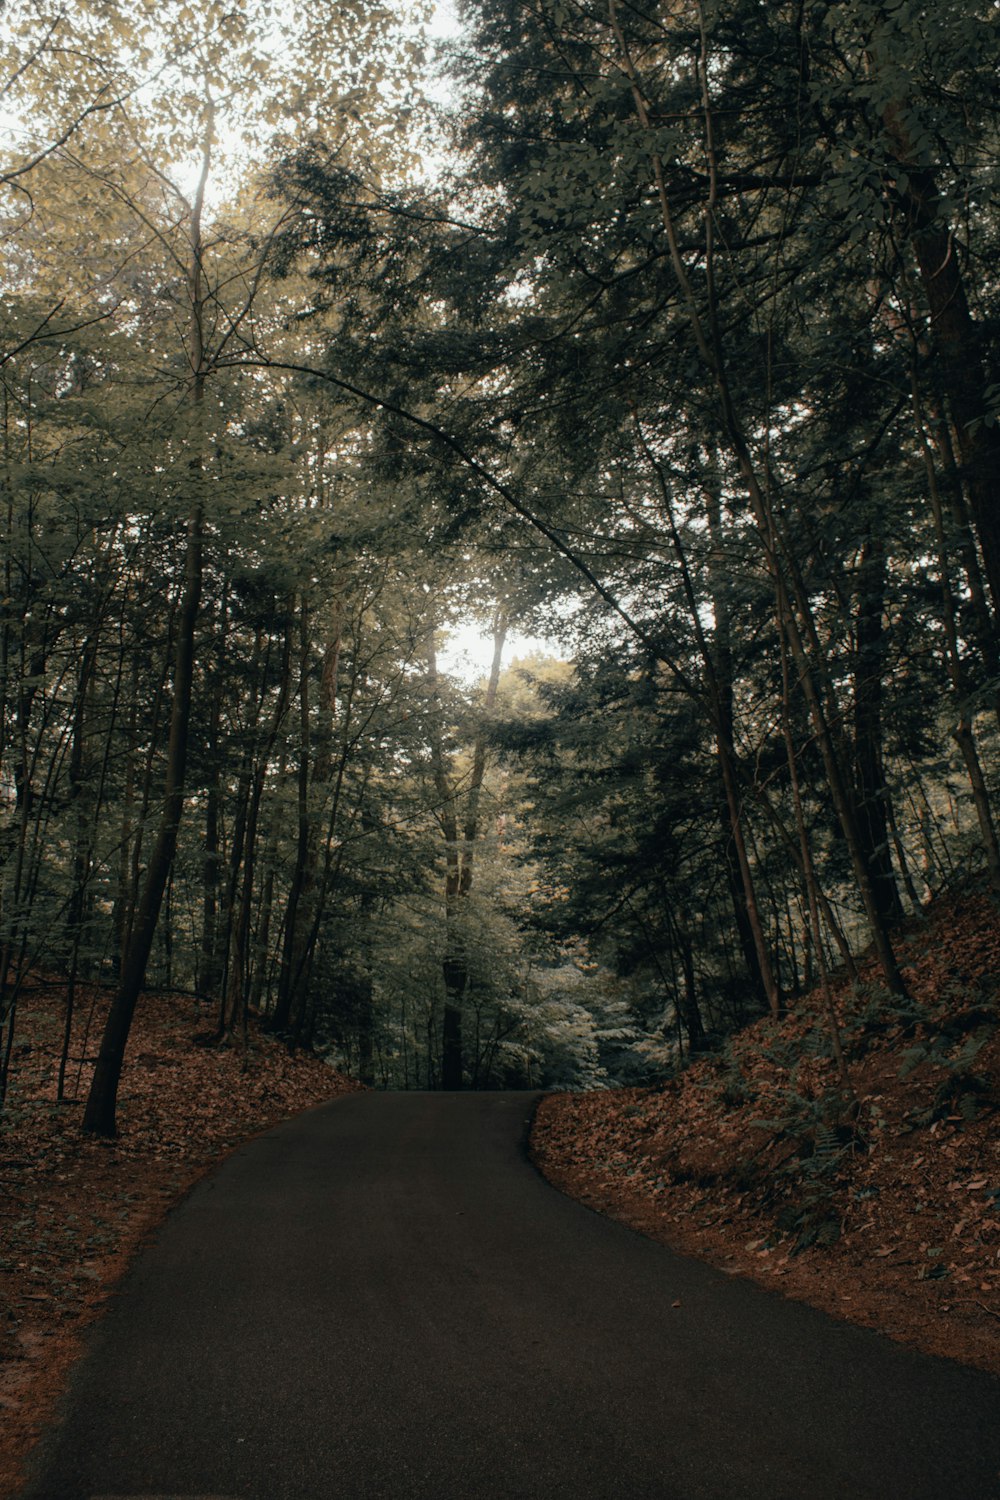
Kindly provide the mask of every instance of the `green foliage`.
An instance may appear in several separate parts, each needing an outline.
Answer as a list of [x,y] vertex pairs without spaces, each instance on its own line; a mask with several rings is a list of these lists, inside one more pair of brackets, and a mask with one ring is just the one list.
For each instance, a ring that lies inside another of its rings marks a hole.
[[987,1079],[975,1070],[974,1064],[979,1054],[994,1035],[1000,1022],[993,1016],[985,1025],[980,1024],[963,1039],[956,1040],[954,1028],[933,1029],[918,1043],[903,1053],[900,1066],[900,1076],[905,1078],[923,1065],[942,1071],[945,1075],[937,1087],[931,1104],[923,1109],[911,1111],[909,1118],[914,1125],[927,1126],[950,1115],[956,1115],[966,1122],[974,1121],[986,1110],[996,1107],[997,1101]]
[[[355,2],[310,9],[71,4],[51,19],[30,0],[5,11],[7,102],[26,122],[0,173],[9,294],[0,313],[3,541],[0,610],[0,992],[28,965],[113,982],[158,824],[189,515],[204,514],[205,544],[185,811],[150,977],[205,990],[230,1030],[252,1003],[294,1042],[314,1042],[392,1086],[440,1082],[445,959],[461,959],[465,1080],[476,1085],[598,1085],[663,1075],[763,1010],[765,960],[791,996],[868,939],[858,860],[889,923],[982,862],[999,789],[988,515],[977,502],[967,442],[992,442],[997,384],[982,355],[1000,312],[987,267],[997,258],[996,28],[981,6],[709,6],[703,33],[693,12],[472,0],[457,69],[449,179],[433,185],[415,171],[421,8]],[[844,1035],[855,1056],[894,1030],[918,1037],[906,1063],[945,1074],[931,1117],[985,1107],[974,1061],[993,1022],[949,996],[965,1032],[888,991],[856,998]],[[559,635],[572,662],[526,664],[487,714],[477,692],[428,680],[427,643],[436,628],[497,603],[521,628]],[[815,1194],[795,1231],[820,1237],[837,1159],[835,1103],[788,1101],[777,1123]],[[960,361],[973,388],[965,403],[923,262],[936,234],[958,279],[947,307],[968,309]],[[477,866],[468,901],[447,902],[448,855],[460,842]],[[828,1033],[816,1027],[800,1048],[769,1046],[782,1068],[829,1056]],[[720,1085],[735,1106],[749,1091],[729,1049]],[[984,780],[973,803],[970,760],[953,735],[962,715]],[[819,885],[822,954],[815,954],[805,874]],[[831,756],[849,804],[846,821],[832,783]]]
[[735,1108],[753,1102],[756,1096],[745,1075],[733,1047],[731,1039],[727,1039],[720,1053],[720,1096],[726,1107]]
[[793,1084],[779,1095],[782,1111],[772,1118],[751,1121],[755,1128],[768,1131],[776,1142],[788,1141],[795,1147],[772,1168],[777,1195],[786,1183],[790,1201],[779,1209],[775,1220],[781,1232],[795,1235],[795,1250],[832,1243],[840,1236],[841,1220],[836,1205],[841,1163],[856,1144],[856,1128],[841,1090],[828,1090],[813,1097],[800,1092]]
[[918,1026],[928,1020],[927,1007],[909,997],[893,995],[881,985],[868,983],[854,988],[844,1021],[844,1044],[850,1056],[861,1059],[881,1038],[893,1033],[911,1036]]

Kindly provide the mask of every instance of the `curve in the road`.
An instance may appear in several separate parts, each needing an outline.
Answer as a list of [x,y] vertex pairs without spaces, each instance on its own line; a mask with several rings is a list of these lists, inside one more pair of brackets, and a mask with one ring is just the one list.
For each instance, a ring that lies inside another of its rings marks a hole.
[[32,1500],[88,1500],[92,1497],[228,1497],[238,1500],[728,1500],[998,1500],[1000,1491],[1000,1380],[916,1353],[669,1251],[559,1195],[526,1162],[524,1144],[532,1094],[371,1094],[349,1096],[307,1114],[243,1147],[169,1216],[155,1244],[142,1253],[94,1337],[67,1399],[63,1422],[40,1451]]

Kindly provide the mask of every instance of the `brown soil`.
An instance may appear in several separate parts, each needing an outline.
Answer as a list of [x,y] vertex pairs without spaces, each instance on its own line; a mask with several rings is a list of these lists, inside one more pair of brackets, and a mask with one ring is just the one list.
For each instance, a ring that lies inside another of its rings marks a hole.
[[915,1006],[899,1005],[871,989],[875,976],[866,969],[860,995],[843,982],[834,994],[857,1106],[853,1111],[839,1093],[818,994],[809,996],[781,1023],[762,1021],[739,1034],[722,1054],[699,1061],[662,1088],[554,1095],[542,1101],[531,1136],[534,1160],[562,1191],[665,1244],[923,1350],[1000,1374],[1000,930],[994,904],[978,896],[938,903],[926,922],[911,924],[903,939],[904,972]]
[[[23,1481],[23,1462],[54,1410],[81,1347],[85,1326],[96,1317],[142,1241],[199,1178],[242,1142],[300,1111],[358,1087],[313,1056],[291,1055],[276,1041],[252,1029],[246,1046],[210,1047],[193,1041],[199,1022],[191,1000],[168,994],[145,995],[136,1017],[119,1094],[119,1138],[111,1143],[82,1137],[79,1127],[93,1064],[74,1062],[67,1075],[66,1092],[74,1098],[56,1104],[55,1060],[60,1046],[64,992],[56,985],[28,986],[21,1002],[7,1104],[0,1127],[0,1497],[14,1496]],[[109,992],[97,989],[78,996],[79,1025],[70,1050],[74,1059],[95,1049]]]

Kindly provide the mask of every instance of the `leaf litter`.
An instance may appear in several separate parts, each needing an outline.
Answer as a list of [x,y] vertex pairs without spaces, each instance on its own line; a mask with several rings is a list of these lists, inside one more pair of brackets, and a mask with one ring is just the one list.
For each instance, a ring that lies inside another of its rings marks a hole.
[[900,947],[909,999],[901,1002],[877,989],[874,964],[863,963],[857,987],[841,981],[834,994],[855,1100],[843,1094],[826,1040],[820,995],[798,997],[780,1023],[762,1019],[661,1086],[548,1096],[540,1103],[532,1133],[533,1160],[557,1188],[661,1242],[931,1354],[949,1357],[1000,1375],[1000,927],[995,906],[986,895],[969,894],[940,901],[902,929]]
[[0,1497],[14,1496],[23,1482],[23,1463],[53,1412],[73,1365],[83,1350],[83,1335],[120,1279],[136,1251],[195,1182],[241,1143],[303,1110],[360,1087],[314,1055],[293,1053],[251,1021],[247,1046],[200,1046],[194,1034],[199,1022],[192,1000],[173,993],[147,993],[136,1012],[119,1093],[119,1136],[111,1142],[82,1136],[80,1127],[109,990],[87,986],[78,1000],[65,1102],[56,1101],[56,1072],[63,1022],[64,991],[54,982],[27,983],[22,997],[7,1104],[0,1120]]

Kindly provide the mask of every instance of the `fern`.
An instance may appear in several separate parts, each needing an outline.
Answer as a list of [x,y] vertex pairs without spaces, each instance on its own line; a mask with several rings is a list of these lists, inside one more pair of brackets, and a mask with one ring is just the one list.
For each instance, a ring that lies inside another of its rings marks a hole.
[[961,1018],[949,1017],[944,1026],[920,1043],[904,1051],[899,1066],[899,1077],[908,1077],[916,1068],[925,1063],[944,1072],[945,1076],[937,1088],[933,1102],[927,1108],[911,1112],[907,1117],[912,1125],[926,1126],[956,1110],[963,1120],[972,1121],[978,1118],[984,1107],[993,1104],[988,1081],[973,1070],[976,1059],[996,1031],[997,1023],[991,1019],[984,1025],[980,1025],[956,1047],[954,1030],[961,1030]]
[[814,1156],[828,1162],[832,1156],[841,1157],[845,1148],[844,1143],[840,1138],[837,1130],[829,1125],[821,1124],[816,1129]]

